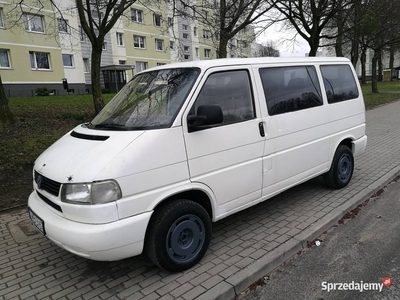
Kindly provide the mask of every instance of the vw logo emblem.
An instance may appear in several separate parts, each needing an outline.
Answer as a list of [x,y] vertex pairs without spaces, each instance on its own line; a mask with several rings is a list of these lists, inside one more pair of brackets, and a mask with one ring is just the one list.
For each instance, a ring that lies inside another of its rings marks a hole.
[[37,185],[39,189],[41,189],[42,181],[43,179],[41,175],[38,175],[37,179],[36,180]]

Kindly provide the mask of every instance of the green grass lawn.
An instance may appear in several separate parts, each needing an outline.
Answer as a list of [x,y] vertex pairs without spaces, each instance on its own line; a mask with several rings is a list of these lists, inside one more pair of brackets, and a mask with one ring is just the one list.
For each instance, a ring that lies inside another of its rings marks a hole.
[[[9,106],[19,122],[14,126],[5,128],[0,126],[0,211],[7,208],[26,204],[28,196],[32,188],[32,167],[36,158],[55,141],[78,124],[91,120],[94,114],[92,95],[71,95],[69,96],[25,97],[9,99]],[[362,86],[364,96],[367,109],[400,99],[400,82],[378,83],[380,94],[372,94],[370,84]],[[105,94],[105,102],[109,101],[113,95]]]
[[378,83],[378,87],[379,93],[374,95],[372,92],[371,83],[366,84],[361,86],[363,92],[365,103],[367,109],[371,109],[377,106],[391,102],[400,99],[400,81],[396,81],[392,82],[384,82]]

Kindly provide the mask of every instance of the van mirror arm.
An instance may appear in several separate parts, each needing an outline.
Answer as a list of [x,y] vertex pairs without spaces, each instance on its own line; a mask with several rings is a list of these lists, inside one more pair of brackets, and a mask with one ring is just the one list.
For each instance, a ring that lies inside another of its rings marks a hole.
[[207,117],[203,115],[198,116],[196,115],[190,115],[192,116],[188,116],[187,120],[188,126],[188,131],[191,132],[197,131],[205,129],[210,128],[210,126],[204,124],[207,124]]

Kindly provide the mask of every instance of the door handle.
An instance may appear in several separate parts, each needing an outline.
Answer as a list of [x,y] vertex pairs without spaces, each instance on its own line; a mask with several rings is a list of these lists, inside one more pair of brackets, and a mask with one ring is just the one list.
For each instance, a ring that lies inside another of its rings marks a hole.
[[261,137],[265,137],[265,133],[264,126],[263,122],[259,122],[258,127],[259,125],[259,130]]

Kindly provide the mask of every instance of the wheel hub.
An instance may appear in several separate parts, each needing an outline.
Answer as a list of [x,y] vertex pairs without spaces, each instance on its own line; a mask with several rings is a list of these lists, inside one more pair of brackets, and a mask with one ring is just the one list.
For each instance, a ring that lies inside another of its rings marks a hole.
[[168,232],[167,239],[167,252],[170,258],[177,262],[185,263],[195,258],[201,249],[204,243],[205,232],[204,231],[204,225],[200,218],[196,216],[192,215],[187,215],[180,218],[173,223]]

